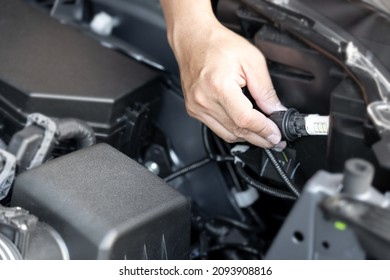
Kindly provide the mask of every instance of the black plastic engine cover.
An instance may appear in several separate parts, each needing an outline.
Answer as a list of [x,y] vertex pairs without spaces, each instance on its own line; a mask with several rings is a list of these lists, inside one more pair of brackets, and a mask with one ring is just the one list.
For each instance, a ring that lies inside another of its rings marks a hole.
[[143,167],[107,144],[100,144],[70,154],[51,161],[39,167],[26,172],[18,177],[13,190],[12,205],[20,206],[28,210],[53,227],[62,235],[68,247],[71,259],[189,259],[190,230],[190,206],[185,197],[169,186],[165,182],[148,171]]
[[72,117],[81,119],[88,122],[94,129],[97,134],[107,138],[117,131],[127,106],[133,102],[139,102],[155,97],[159,90],[158,74],[137,62],[133,61],[118,53],[102,46],[98,42],[72,27],[64,25],[37,8],[20,0],[0,0],[0,113],[6,116],[6,121],[20,125],[24,123],[26,114],[37,112],[53,117]]

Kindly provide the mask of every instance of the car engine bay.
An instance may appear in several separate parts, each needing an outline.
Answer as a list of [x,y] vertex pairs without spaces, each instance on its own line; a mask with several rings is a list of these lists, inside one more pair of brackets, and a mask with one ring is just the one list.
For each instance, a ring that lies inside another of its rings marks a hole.
[[[289,145],[282,151],[264,149],[245,143],[226,143],[205,126],[188,116],[181,91],[179,70],[166,38],[164,19],[158,1],[92,0],[0,0],[0,259],[314,259],[390,259],[390,194],[390,110],[388,99],[390,92],[390,36],[385,32],[390,26],[390,14],[365,1],[332,0],[324,2],[305,0],[288,1],[244,0],[215,0],[214,9],[219,21],[257,46],[266,58],[273,83],[280,100],[290,110],[270,116],[281,129]],[[250,94],[245,87],[242,92],[251,100]]]

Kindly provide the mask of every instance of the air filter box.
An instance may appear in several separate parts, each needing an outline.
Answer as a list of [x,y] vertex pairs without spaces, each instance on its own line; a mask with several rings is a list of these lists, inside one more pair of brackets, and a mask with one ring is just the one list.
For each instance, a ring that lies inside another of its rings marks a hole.
[[69,250],[71,259],[189,259],[190,230],[190,207],[186,198],[169,186],[162,180],[148,171],[143,167],[107,144],[98,145],[63,156],[22,174],[17,179],[13,190],[12,205],[25,208],[56,229],[64,239]]
[[7,129],[14,128],[6,133],[9,137],[24,125],[27,114],[38,112],[51,117],[63,118],[68,117],[79,118],[89,123],[94,129],[99,139],[111,143],[124,125],[123,118],[127,107],[133,103],[147,101],[157,96],[160,90],[159,75],[155,72],[115,51],[104,47],[97,41],[73,27],[62,24],[37,8],[21,0],[0,0],[0,115]]

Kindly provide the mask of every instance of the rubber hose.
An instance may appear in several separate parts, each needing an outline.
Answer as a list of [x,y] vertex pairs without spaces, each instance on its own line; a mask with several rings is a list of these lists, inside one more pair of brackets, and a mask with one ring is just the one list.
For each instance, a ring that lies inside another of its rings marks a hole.
[[277,172],[290,190],[298,197],[300,196],[300,192],[293,182],[289,179],[287,175],[282,168],[274,155],[270,150],[266,149],[265,151],[268,158],[270,160]]
[[83,148],[91,146],[96,143],[96,138],[93,129],[85,122],[81,120],[77,119],[69,118],[64,119],[60,119],[56,121],[57,127],[57,139],[61,141],[66,140],[75,139],[77,143],[77,148]]

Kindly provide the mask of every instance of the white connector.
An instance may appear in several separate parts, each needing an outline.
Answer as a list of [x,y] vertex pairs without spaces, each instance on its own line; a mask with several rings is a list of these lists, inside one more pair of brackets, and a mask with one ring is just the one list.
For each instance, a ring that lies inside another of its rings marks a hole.
[[92,20],[90,24],[90,27],[93,32],[102,36],[107,36],[111,34],[114,27],[118,26],[119,24],[119,19],[116,18],[104,12],[99,12],[101,13],[96,14]]
[[328,134],[329,126],[329,116],[322,116],[315,114],[310,114],[305,117],[305,128],[308,134],[311,135],[326,135]]

